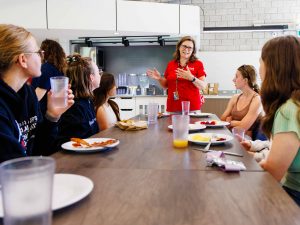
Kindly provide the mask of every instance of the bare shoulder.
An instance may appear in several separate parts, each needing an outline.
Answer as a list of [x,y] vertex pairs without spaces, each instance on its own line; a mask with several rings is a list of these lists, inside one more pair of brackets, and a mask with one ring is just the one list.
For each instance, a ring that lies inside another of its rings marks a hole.
[[241,94],[236,94],[232,96],[230,100],[233,102],[236,102],[237,100],[240,95]]
[[102,113],[104,113],[105,112],[104,105],[100,105],[102,106],[98,107],[97,112],[97,114]]
[[254,103],[258,103],[261,104],[261,99],[260,95],[256,94],[258,95],[254,96],[253,101]]

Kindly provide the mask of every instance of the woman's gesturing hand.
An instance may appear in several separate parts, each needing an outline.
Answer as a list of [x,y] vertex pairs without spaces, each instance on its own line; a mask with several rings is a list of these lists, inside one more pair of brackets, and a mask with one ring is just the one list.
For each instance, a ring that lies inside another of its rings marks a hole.
[[149,69],[146,71],[146,74],[150,77],[156,80],[157,80],[161,79],[161,75],[158,70],[154,68],[153,70]]
[[186,70],[179,68],[177,68],[176,73],[177,77],[180,78],[192,81],[194,77],[191,73],[189,67],[187,66],[186,68],[188,69]]

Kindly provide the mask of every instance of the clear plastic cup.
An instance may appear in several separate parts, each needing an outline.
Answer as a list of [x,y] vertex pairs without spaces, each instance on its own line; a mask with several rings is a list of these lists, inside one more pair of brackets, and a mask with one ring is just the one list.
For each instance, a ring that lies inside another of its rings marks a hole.
[[181,102],[182,106],[182,115],[189,115],[190,107],[190,101],[183,101]]
[[68,84],[69,80],[68,77],[62,76],[59,76],[55,77],[51,77],[50,80],[52,95],[52,97],[55,107],[62,108],[66,107],[67,106],[68,94]]
[[245,137],[245,129],[243,128],[237,127],[233,127],[232,129],[232,133],[235,138],[239,141],[244,141]]
[[189,121],[189,116],[187,115],[172,115],[172,119],[173,135],[173,146],[177,148],[184,148],[188,146],[188,139]]
[[6,161],[0,164],[0,176],[2,188],[2,194],[4,213],[4,225],[25,225],[29,224],[50,225],[52,222],[52,203],[53,181],[55,166],[55,162],[53,158],[49,157],[25,157]]
[[158,103],[149,103],[148,106],[148,124],[155,124],[157,123],[158,111]]

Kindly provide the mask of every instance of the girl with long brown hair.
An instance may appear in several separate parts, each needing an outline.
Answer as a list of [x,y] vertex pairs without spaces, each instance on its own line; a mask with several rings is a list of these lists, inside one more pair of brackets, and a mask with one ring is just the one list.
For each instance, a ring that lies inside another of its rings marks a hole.
[[60,139],[60,143],[67,141],[72,137],[87,138],[94,134],[96,134],[99,130],[96,120],[93,101],[93,90],[99,87],[100,81],[100,77],[99,70],[96,64],[90,59],[92,58],[82,57],[78,54],[74,54],[67,57],[67,61],[68,65],[66,72],[66,76],[69,77],[69,81],[75,97],[75,101],[74,105],[63,114],[60,121],[59,128]]
[[231,128],[235,127],[239,127],[245,129],[247,135],[254,138],[253,135],[254,129],[258,129],[259,119],[262,114],[262,106],[260,97],[258,93],[259,89],[256,82],[257,74],[255,68],[251,65],[241,65],[237,70],[233,81],[235,85],[236,89],[242,90],[240,91],[243,93],[234,95],[230,100],[222,116],[221,115],[221,120],[229,122]]
[[106,129],[113,126],[117,121],[120,121],[120,114],[118,104],[109,98],[112,97],[116,95],[116,86],[114,76],[111,74],[104,72],[102,75],[100,85],[97,89],[94,90],[94,101],[96,112],[96,116],[99,128],[102,130]]
[[260,74],[262,81],[261,94],[262,102],[265,113],[263,120],[262,128],[264,132],[272,141],[270,151],[266,159],[262,160],[260,164],[263,168],[271,173],[276,180],[281,181],[284,188],[300,207],[300,39],[293,36],[283,36],[272,39],[265,44],[262,50],[260,62]]
[[64,51],[60,44],[56,41],[48,39],[45,39],[42,43],[40,48],[44,51],[44,57],[42,60],[41,72],[41,76],[33,79],[31,84],[34,87],[39,100],[42,112],[46,112],[47,103],[47,99],[45,94],[50,90],[50,78],[58,76],[64,76],[67,64],[66,63],[66,56]]

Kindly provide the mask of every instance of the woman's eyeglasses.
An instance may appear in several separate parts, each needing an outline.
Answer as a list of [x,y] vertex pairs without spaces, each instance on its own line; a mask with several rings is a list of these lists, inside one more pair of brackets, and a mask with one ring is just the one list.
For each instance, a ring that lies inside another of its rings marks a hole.
[[183,45],[181,45],[182,48],[188,50],[188,51],[192,51],[193,49],[194,48],[189,46]]
[[44,52],[46,51],[39,49],[41,50],[39,50],[35,52],[26,52],[23,54],[38,54],[42,60],[44,57]]

